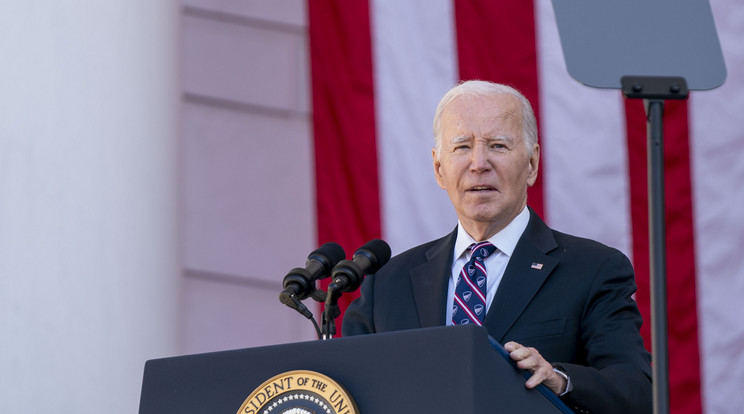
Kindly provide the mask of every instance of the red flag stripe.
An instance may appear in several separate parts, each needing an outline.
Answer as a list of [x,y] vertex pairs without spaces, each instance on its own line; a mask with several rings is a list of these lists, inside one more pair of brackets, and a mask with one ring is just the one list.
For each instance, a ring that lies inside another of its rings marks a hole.
[[[374,81],[372,57],[369,6],[368,1],[308,1],[309,36],[310,40],[313,125],[315,156],[317,221],[318,244],[333,241],[339,243],[349,255],[367,241],[381,236],[378,172],[374,102]],[[354,298],[344,295],[340,304],[343,308]]]
[[[459,75],[462,80],[478,79],[507,84],[514,87],[524,94],[531,103],[539,124],[538,82],[535,19],[534,7],[532,1],[487,0],[454,1]],[[529,189],[528,198],[530,206],[545,219],[542,175],[538,175],[535,185]]]
[[[677,413],[698,413],[702,412],[700,386],[700,364],[698,342],[692,199],[687,106],[687,101],[667,101],[664,108],[665,208],[666,213],[667,299],[668,314],[670,318],[668,342],[669,353],[670,399],[671,411]],[[642,331],[648,349],[651,343],[651,329],[649,275],[649,229],[646,116],[642,101],[636,100],[626,100],[626,113],[631,194],[631,209],[633,233],[633,260],[639,289],[637,300],[645,321]]]

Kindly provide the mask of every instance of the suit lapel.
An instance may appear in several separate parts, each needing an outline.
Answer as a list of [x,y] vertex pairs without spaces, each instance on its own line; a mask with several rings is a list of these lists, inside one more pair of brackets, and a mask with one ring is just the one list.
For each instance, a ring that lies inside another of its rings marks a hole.
[[418,311],[421,327],[428,327],[441,326],[445,324],[445,309],[447,298],[448,280],[450,276],[453,251],[457,232],[457,227],[453,232],[439,240],[433,247],[426,252],[426,262],[412,269],[410,276],[415,304]]
[[486,325],[491,336],[501,343],[506,333],[514,324],[556,266],[559,260],[546,254],[558,247],[551,231],[539,217],[530,209],[530,221],[518,243],[510,260],[487,315]]

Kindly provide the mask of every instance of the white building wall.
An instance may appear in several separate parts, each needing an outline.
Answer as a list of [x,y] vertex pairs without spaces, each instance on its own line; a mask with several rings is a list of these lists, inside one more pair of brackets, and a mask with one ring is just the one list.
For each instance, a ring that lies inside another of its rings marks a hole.
[[311,322],[278,301],[284,275],[292,268],[303,266],[306,256],[316,248],[315,211],[309,85],[305,0],[240,1],[220,0],[182,0],[182,133],[183,193],[182,197],[183,257],[185,284],[183,310],[182,353],[195,353],[315,339]]
[[311,323],[277,301],[282,279],[289,269],[301,266],[316,242],[305,0],[242,1],[214,0],[130,0],[25,1],[0,3],[0,258],[0,412],[22,413],[37,409],[42,401],[65,413],[136,413],[144,365],[151,358],[315,339]]
[[144,360],[179,353],[179,303],[181,284],[178,253],[178,8],[174,1],[130,0],[122,1],[71,0],[59,1],[26,0],[0,2],[0,239],[0,413],[25,413],[48,409],[62,413],[136,413],[138,406]]

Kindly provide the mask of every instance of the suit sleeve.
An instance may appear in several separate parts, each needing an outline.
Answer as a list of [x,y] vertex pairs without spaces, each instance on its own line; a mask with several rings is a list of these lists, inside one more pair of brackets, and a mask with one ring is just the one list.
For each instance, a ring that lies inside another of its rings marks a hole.
[[360,297],[353,301],[344,313],[342,324],[342,336],[349,336],[367,334],[375,332],[375,327],[373,314],[374,292],[373,294],[374,275],[370,275],[364,279],[360,289]]
[[632,296],[636,289],[632,267],[628,259],[616,250],[599,268],[590,287],[582,320],[581,340],[588,366],[569,363],[557,363],[570,377],[574,388],[572,392],[563,397],[564,401],[578,412],[605,413],[652,413],[652,393],[650,356],[644,347],[639,331],[643,319]]

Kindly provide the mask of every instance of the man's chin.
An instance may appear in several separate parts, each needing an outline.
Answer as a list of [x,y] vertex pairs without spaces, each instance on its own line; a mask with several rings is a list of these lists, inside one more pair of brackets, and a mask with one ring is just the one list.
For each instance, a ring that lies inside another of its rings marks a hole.
[[500,205],[489,204],[489,205],[474,206],[466,211],[466,217],[471,221],[486,225],[498,225],[501,223],[510,223],[522,209],[505,208]]
[[490,225],[497,224],[504,220],[504,216],[503,212],[495,209],[479,209],[468,212],[470,213],[467,216],[470,221],[482,225]]

